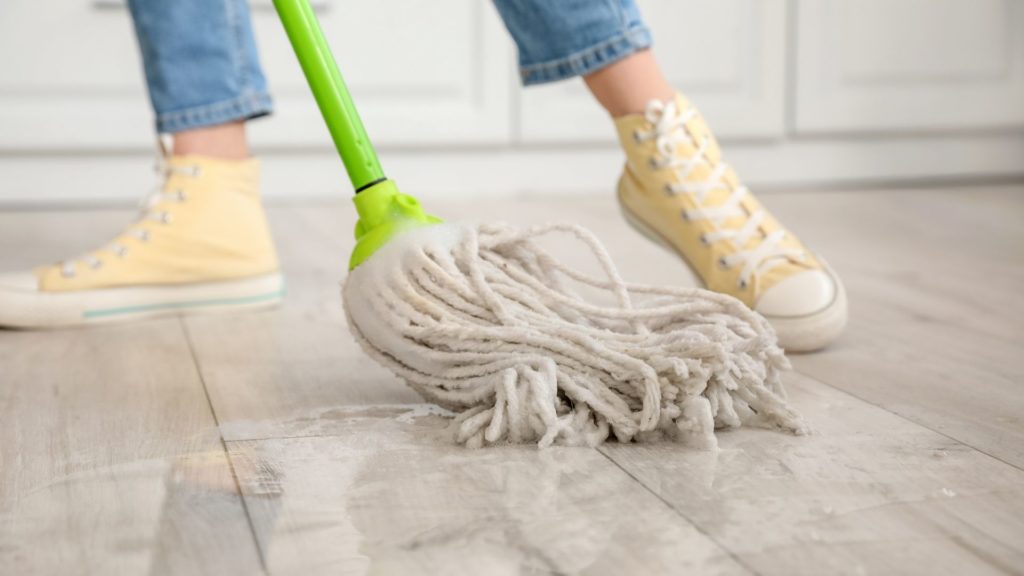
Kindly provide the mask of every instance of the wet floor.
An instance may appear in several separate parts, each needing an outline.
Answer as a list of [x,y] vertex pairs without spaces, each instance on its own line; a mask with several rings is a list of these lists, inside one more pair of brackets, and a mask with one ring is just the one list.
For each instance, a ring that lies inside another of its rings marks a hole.
[[[0,332],[0,574],[702,574],[1020,574],[1024,561],[1024,364],[1018,351],[1024,310],[1017,297],[1024,280],[1024,188],[1010,186],[959,190],[769,195],[763,200],[843,275],[851,296],[851,327],[834,348],[798,358],[785,380],[791,401],[816,430],[804,438],[756,428],[720,432],[718,452],[698,451],[667,443],[539,450],[528,445],[469,450],[452,444],[446,413],[431,407],[361,353],[345,329],[338,289],[352,226],[346,204],[282,205],[270,211],[289,283],[289,297],[279,310],[233,316],[170,318],[136,324],[50,332]],[[505,220],[523,223],[543,218],[578,219],[603,237],[627,278],[643,282],[691,282],[683,266],[634,235],[619,221],[610,198],[581,208],[577,199],[496,201]],[[0,212],[0,268],[56,260],[110,234],[130,212]],[[437,209],[454,218],[471,214],[472,206],[451,204]],[[909,219],[928,195],[929,217]],[[41,235],[59,222],[61,237]]]

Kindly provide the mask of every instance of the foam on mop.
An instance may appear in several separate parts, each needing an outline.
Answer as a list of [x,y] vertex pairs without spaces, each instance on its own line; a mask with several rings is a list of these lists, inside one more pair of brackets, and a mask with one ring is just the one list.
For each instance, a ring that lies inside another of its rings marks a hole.
[[[350,329],[368,355],[406,381],[425,398],[457,414],[452,424],[456,442],[475,447],[503,442],[594,446],[612,437],[621,442],[668,438],[706,449],[717,447],[715,429],[745,426],[771,427],[802,435],[807,430],[802,418],[787,405],[779,374],[790,367],[767,321],[731,296],[694,288],[642,286],[623,282],[605,249],[591,233],[575,225],[548,225],[521,230],[505,225],[448,224],[426,226],[399,234],[351,272],[342,290]],[[561,263],[533,241],[547,234],[562,234],[576,240],[597,258],[606,278],[588,277]],[[571,288],[575,282],[612,295],[614,306],[583,299]]]

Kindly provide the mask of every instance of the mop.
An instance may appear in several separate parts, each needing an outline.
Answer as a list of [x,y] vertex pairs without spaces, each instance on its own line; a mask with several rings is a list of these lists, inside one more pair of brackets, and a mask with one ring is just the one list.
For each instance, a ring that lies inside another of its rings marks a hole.
[[[353,198],[359,217],[355,232],[357,239],[342,292],[349,329],[366,354],[401,378],[426,399],[457,414],[451,424],[455,442],[473,447],[505,443],[524,443],[595,446],[611,438],[621,442],[669,439],[704,449],[716,448],[715,428],[758,426],[802,434],[808,431],[800,415],[788,407],[780,376],[789,366],[767,321],[731,296],[694,288],[645,286],[624,282],[599,240],[587,230],[572,224],[552,224],[521,229],[502,224],[446,223],[426,212],[415,198],[402,193],[386,178],[308,0],[273,0],[357,195]],[[548,235],[571,241],[593,255],[602,270],[599,276],[585,274],[557,259],[537,242]]]

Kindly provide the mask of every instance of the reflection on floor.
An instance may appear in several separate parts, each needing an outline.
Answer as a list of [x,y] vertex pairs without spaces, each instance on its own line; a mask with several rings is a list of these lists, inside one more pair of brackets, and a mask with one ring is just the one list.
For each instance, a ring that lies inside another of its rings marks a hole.
[[[0,332],[0,574],[390,574],[927,573],[970,574],[1019,572],[1024,564],[1024,365],[1019,347],[1024,330],[1024,187],[774,194],[764,201],[843,275],[850,293],[852,318],[848,333],[827,352],[793,358],[796,370],[786,378],[791,398],[818,432],[800,439],[759,429],[723,432],[719,453],[689,451],[675,445],[608,445],[598,450],[518,447],[473,451],[452,446],[443,432],[444,418],[360,353],[344,327],[338,289],[351,243],[352,215],[347,203],[279,205],[271,213],[290,287],[287,303],[273,312],[156,320],[138,324],[52,332]],[[436,203],[436,211],[454,218],[500,219],[521,223],[576,218],[603,237],[629,280],[691,283],[683,265],[635,235],[620,221],[611,198],[577,199],[506,199],[483,203]],[[104,240],[131,214],[126,210],[0,212],[0,269],[65,258]]]

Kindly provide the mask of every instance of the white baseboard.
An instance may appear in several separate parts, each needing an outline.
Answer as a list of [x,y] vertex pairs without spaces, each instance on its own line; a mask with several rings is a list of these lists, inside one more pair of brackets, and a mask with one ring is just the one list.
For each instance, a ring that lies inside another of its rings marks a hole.
[[[726,154],[751,186],[769,189],[829,187],[953,179],[957,180],[1024,177],[1024,134],[1007,133],[994,135],[901,137],[830,140],[796,140],[774,143],[732,142],[725,146]],[[380,152],[388,174],[406,190],[421,196],[483,198],[493,195],[541,193],[578,194],[609,193],[621,169],[621,152],[611,147],[551,146],[547,147],[486,147],[474,149],[385,149]],[[0,155],[0,205],[29,204],[51,204],[135,201],[154,186],[151,158],[137,154],[14,154]],[[351,190],[343,169],[331,150],[303,152],[270,151],[262,154],[265,174],[264,191],[269,198],[347,197]]]

